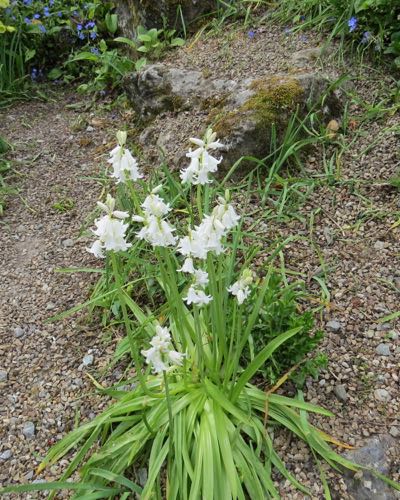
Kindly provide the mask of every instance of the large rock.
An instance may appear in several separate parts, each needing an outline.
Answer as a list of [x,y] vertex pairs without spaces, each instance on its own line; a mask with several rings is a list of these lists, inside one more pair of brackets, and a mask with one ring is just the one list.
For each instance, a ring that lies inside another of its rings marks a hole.
[[319,109],[329,117],[338,116],[341,107],[338,97],[333,94],[326,97],[330,83],[324,76],[317,73],[310,73],[267,75],[261,78],[238,81],[206,78],[201,72],[170,67],[162,64],[147,66],[141,72],[130,75],[125,79],[125,89],[132,105],[142,119],[148,120],[165,111],[175,111],[188,110],[196,106],[208,111],[208,121],[226,147],[223,153],[225,166],[229,166],[243,156],[265,157],[269,151],[272,133],[276,133],[278,140],[296,111],[302,116],[306,114],[310,106]]
[[[363,465],[379,472],[382,474],[390,476],[390,452],[392,452],[392,458],[398,457],[398,444],[390,435],[380,435],[372,438],[366,441],[363,447],[350,451],[345,454],[346,458],[358,464]],[[389,486],[383,481],[370,472],[362,471],[355,473],[349,471],[345,471],[345,479],[349,494],[356,500],[394,500],[400,498],[400,493]]]
[[215,10],[217,6],[217,0],[116,0],[116,11],[118,15],[119,27],[124,36],[131,38],[135,38],[136,27],[141,24],[148,29],[153,28],[163,28],[166,22],[168,28],[181,28],[181,13],[187,27],[202,15],[209,13]]

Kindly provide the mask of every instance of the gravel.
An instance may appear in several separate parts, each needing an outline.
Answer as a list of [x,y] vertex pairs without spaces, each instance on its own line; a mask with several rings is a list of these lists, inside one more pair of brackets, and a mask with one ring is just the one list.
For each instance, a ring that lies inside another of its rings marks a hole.
[[2,382],[6,382],[8,378],[8,372],[3,370],[0,370],[0,383]]

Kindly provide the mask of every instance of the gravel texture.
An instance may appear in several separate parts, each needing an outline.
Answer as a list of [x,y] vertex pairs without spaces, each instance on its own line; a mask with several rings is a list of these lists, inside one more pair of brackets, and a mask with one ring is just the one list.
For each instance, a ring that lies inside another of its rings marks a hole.
[[[2,221],[1,246],[1,329],[0,367],[7,375],[1,383],[6,402],[0,409],[2,420],[0,452],[0,483],[33,479],[33,472],[40,456],[71,427],[78,409],[82,418],[90,418],[106,401],[89,395],[85,371],[103,366],[114,348],[101,342],[101,331],[87,326],[76,317],[56,323],[44,323],[48,317],[84,300],[91,282],[90,275],[54,273],[58,267],[94,263],[84,250],[87,241],[77,239],[81,223],[91,210],[99,190],[95,181],[81,178],[98,172],[95,146],[101,146],[105,132],[87,122],[79,139],[69,128],[76,113],[64,109],[65,97],[54,103],[33,103],[17,106],[7,113],[5,136],[17,146],[14,156],[20,163],[23,202],[17,198],[13,199]],[[327,332],[320,350],[329,356],[329,365],[316,380],[307,380],[304,390],[307,401],[324,406],[336,413],[334,418],[313,417],[311,421],[336,438],[359,448],[368,437],[389,434],[394,438],[387,452],[389,476],[398,481],[400,477],[400,451],[399,320],[381,324],[380,318],[399,309],[400,297],[400,248],[399,227],[394,227],[400,212],[399,191],[387,184],[399,167],[399,141],[400,119],[398,114],[387,114],[361,124],[362,106],[353,104],[349,110],[351,122],[346,137],[340,128],[335,139],[347,148],[337,159],[337,177],[333,182],[315,182],[307,199],[297,209],[297,216],[259,224],[260,244],[267,247],[274,238],[295,235],[305,237],[289,244],[284,253],[286,268],[301,274],[310,292],[308,308],[320,303],[320,286],[315,277],[323,278],[329,291],[324,310],[317,318],[317,326]],[[321,42],[316,36],[286,33],[283,28],[261,27],[250,40],[247,31],[227,30],[218,36],[200,40],[167,57],[168,64],[195,68],[220,77],[242,78],[287,70],[291,56],[300,49],[311,49]],[[191,113],[166,113],[160,116],[144,131],[136,131],[145,162],[150,166],[158,164],[159,148],[165,146],[167,160],[180,162],[189,138],[202,132],[208,113],[205,109]],[[311,488],[315,500],[323,498],[323,490],[311,454],[303,443],[278,433],[274,441],[286,463],[299,480]],[[343,68],[331,59],[323,63],[325,71],[334,77],[346,70],[352,71],[354,92],[372,105],[393,84],[390,76],[364,68],[361,78],[356,66]],[[325,173],[321,149],[315,149],[304,161],[303,174],[315,180]],[[335,499],[350,499],[345,480],[327,468],[326,473]],[[61,214],[51,208],[61,193],[75,201],[73,209]],[[294,491],[287,481],[279,481],[279,488],[283,499],[303,499],[304,495]],[[27,421],[35,425],[35,436],[27,440],[22,433]],[[311,71],[320,67],[321,63],[314,60],[307,63]],[[59,471],[57,466],[40,477],[46,479]]]
[[[106,131],[98,126],[88,139],[86,132],[75,131],[76,123],[83,119],[79,113],[65,107],[77,101],[76,97],[59,92],[46,103],[35,101],[18,105],[0,113],[1,132],[14,147],[10,157],[17,173],[14,180],[20,195],[11,198],[0,221],[0,391],[1,395],[0,416],[0,485],[36,479],[34,470],[51,445],[62,437],[74,424],[74,419],[87,419],[107,402],[95,396],[85,372],[89,370],[95,375],[110,357],[115,347],[101,340],[102,333],[100,327],[88,325],[82,315],[56,322],[47,322],[48,318],[86,300],[94,277],[87,273],[59,273],[56,269],[98,265],[85,250],[89,239],[80,236],[81,226],[92,211],[101,189],[96,181],[89,178],[103,172],[98,152],[103,150]],[[56,477],[65,462],[44,472],[39,478],[47,480]],[[91,121],[96,119],[88,110],[83,120]],[[27,494],[19,494],[17,498],[32,498]]]

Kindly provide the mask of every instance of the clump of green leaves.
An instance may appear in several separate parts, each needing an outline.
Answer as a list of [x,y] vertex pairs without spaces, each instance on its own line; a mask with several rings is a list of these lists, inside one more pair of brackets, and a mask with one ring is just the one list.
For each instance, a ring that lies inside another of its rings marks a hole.
[[140,54],[145,54],[145,58],[148,58],[152,60],[158,59],[167,49],[174,47],[183,46],[185,42],[182,38],[176,36],[176,31],[172,29],[159,29],[153,28],[148,30],[142,26],[137,26],[137,36],[135,40],[124,37],[117,37],[114,41],[126,44],[132,49]]
[[270,285],[260,308],[259,317],[252,330],[248,346],[244,353],[244,364],[251,362],[255,354],[261,350],[270,342],[283,332],[293,328],[299,328],[298,334],[292,338],[291,342],[282,344],[274,353],[267,364],[260,367],[259,372],[270,384],[274,384],[277,380],[294,366],[301,363],[301,367],[292,376],[298,385],[302,385],[306,376],[310,374],[315,376],[317,367],[323,368],[322,357],[315,361],[311,359],[306,361],[306,356],[314,350],[323,338],[323,331],[318,331],[312,334],[314,320],[311,312],[300,312],[298,299],[302,296],[303,292],[298,283],[288,286],[284,286],[280,275],[276,274],[270,278]]

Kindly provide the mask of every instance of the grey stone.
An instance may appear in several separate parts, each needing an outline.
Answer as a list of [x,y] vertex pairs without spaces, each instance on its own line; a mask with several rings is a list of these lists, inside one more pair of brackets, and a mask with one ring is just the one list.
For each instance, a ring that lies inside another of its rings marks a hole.
[[34,437],[36,431],[34,422],[28,421],[24,424],[22,431],[22,432],[24,436],[30,439]]
[[391,354],[390,346],[389,344],[381,343],[376,347],[376,353],[381,356],[390,356]]
[[322,56],[324,52],[323,47],[316,47],[312,48],[303,49],[294,53],[291,58],[291,64],[296,67],[301,68],[306,66],[315,61]]
[[83,363],[85,366],[89,366],[93,364],[94,360],[94,356],[91,354],[86,354],[83,359]]
[[142,71],[128,75],[124,82],[128,97],[136,112],[144,119],[149,119],[165,111],[175,111],[192,108],[208,99],[214,99],[219,95],[227,95],[238,87],[238,83],[232,80],[211,79],[204,77],[200,71],[175,68],[160,64],[156,64],[145,67]]
[[374,249],[379,250],[381,250],[385,248],[385,243],[382,241],[376,241],[374,245]]
[[330,320],[326,325],[327,329],[330,331],[334,333],[337,333],[341,331],[342,327],[341,323],[340,322],[335,320]]
[[381,324],[378,324],[377,329],[379,331],[387,331],[391,329],[391,327],[390,323],[385,323]]
[[93,126],[89,125],[88,127],[87,125],[86,131],[89,132],[93,132],[95,130]]
[[398,426],[394,426],[394,425],[390,427],[389,432],[390,435],[396,438],[399,437],[400,437],[400,430]]
[[142,25],[148,29],[153,28],[163,28],[167,27],[171,28],[180,27],[180,25],[176,26],[177,5],[179,4],[185,24],[193,27],[194,20],[200,20],[206,14],[216,11],[217,5],[217,0],[182,0],[178,2],[174,0],[142,1],[133,0],[116,0],[116,12],[118,15],[118,27],[124,36],[131,38],[136,38],[136,29],[138,25]]
[[140,486],[144,487],[146,483],[148,478],[147,469],[145,468],[139,468],[137,472],[138,476],[138,481],[140,485]]
[[[345,457],[355,463],[368,467],[381,473],[386,475],[390,472],[389,453],[389,449],[395,445],[395,442],[391,436],[387,435],[381,435],[368,439],[363,447],[345,453]],[[357,500],[392,500],[399,498],[394,490],[383,481],[370,472],[361,470],[356,473],[346,470],[344,477],[350,496]]]
[[6,461],[12,457],[12,453],[11,450],[6,450],[0,454],[0,460]]
[[345,386],[343,384],[339,384],[334,387],[334,392],[337,397],[340,401],[345,402],[348,400],[348,394],[347,394]]
[[391,397],[389,392],[385,389],[377,389],[374,391],[374,395],[377,400],[381,402],[386,402],[390,401]]
[[0,383],[2,382],[6,382],[8,378],[8,372],[4,370],[0,370]]
[[52,302],[48,302],[46,306],[46,310],[52,310],[56,307],[54,303]]
[[25,333],[24,330],[20,327],[19,326],[14,329],[14,333],[16,338],[20,338],[20,337],[24,336]]
[[74,245],[74,241],[71,239],[66,239],[62,240],[62,245],[65,247],[72,247]]

